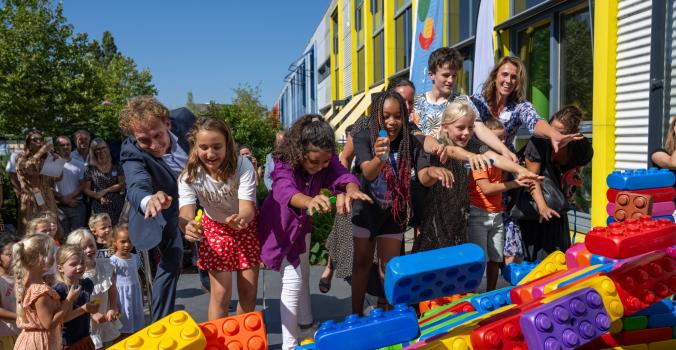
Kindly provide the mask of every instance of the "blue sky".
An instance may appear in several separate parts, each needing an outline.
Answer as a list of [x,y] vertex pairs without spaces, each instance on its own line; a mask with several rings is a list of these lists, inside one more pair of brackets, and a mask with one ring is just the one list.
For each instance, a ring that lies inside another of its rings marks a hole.
[[195,102],[231,102],[232,90],[240,83],[261,84],[263,103],[271,107],[279,94],[290,64],[300,56],[328,6],[330,0],[187,0],[183,1],[135,0],[63,0],[64,14],[77,32],[87,32],[90,38],[100,40],[102,33],[107,30],[112,32],[119,50],[124,54],[133,58],[140,68],[150,68],[159,99],[172,109],[185,104],[188,91],[193,92]]

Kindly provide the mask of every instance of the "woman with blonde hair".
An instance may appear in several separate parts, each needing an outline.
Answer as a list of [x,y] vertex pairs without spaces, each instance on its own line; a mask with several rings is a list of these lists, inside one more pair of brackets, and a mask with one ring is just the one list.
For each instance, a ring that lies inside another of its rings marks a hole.
[[91,143],[87,166],[84,173],[84,191],[86,195],[92,198],[92,214],[106,213],[110,216],[112,225],[116,225],[120,216],[124,202],[125,177],[122,167],[112,163],[112,159],[109,148],[105,141],[100,138],[95,138]]

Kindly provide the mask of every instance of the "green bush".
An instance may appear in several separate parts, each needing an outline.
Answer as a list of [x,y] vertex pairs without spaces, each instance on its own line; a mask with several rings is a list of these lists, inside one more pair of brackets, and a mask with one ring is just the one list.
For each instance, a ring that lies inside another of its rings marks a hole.
[[1,170],[0,175],[0,181],[2,181],[2,189],[3,197],[2,208],[0,208],[0,213],[5,224],[13,224],[16,228],[16,224],[18,216],[18,203],[17,198],[11,186],[10,180],[8,174]]
[[[312,226],[310,250],[310,255],[309,259],[311,264],[323,266],[327,264],[328,258],[328,252],[326,248],[326,241],[334,225],[335,213],[335,206],[334,209],[331,213],[327,213],[322,215],[313,215],[311,218]],[[330,197],[331,193],[324,188],[321,193]]]

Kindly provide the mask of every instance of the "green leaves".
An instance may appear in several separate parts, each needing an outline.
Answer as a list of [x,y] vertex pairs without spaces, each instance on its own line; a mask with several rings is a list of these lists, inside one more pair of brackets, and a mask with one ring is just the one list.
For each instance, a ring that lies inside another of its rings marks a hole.
[[[38,128],[50,136],[67,135],[80,128],[87,128],[96,135],[109,139],[119,138],[118,114],[128,97],[144,94],[155,94],[156,90],[152,84],[150,71],[138,71],[135,62],[118,52],[111,33],[104,32],[101,46],[97,41],[90,41],[86,34],[76,33],[63,15],[61,5],[45,0],[5,0],[0,11],[0,132],[6,136],[20,136],[26,128]],[[103,106],[103,101],[110,101]]]

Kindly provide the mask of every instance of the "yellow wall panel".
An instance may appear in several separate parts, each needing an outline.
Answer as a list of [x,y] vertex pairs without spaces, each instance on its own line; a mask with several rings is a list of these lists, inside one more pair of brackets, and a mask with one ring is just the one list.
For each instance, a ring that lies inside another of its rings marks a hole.
[[607,0],[603,6],[594,6],[594,41],[593,116],[592,125],[594,156],[592,160],[592,204],[591,213],[593,226],[605,226],[607,216],[606,209],[606,193],[608,188],[605,180],[607,175],[614,169],[615,147],[615,114],[616,80],[617,20],[618,0]]

